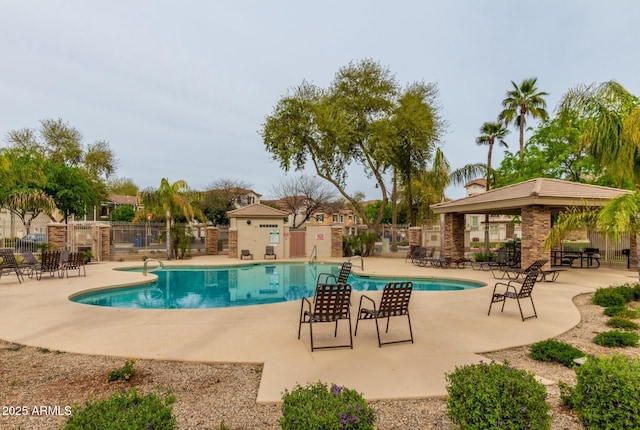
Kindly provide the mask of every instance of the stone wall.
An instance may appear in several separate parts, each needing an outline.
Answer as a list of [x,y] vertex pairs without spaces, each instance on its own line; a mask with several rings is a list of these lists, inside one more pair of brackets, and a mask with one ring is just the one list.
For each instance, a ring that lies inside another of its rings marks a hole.
[[238,230],[236,229],[229,229],[228,242],[228,257],[231,258],[239,258],[238,247]]
[[343,242],[343,234],[344,228],[340,226],[335,226],[331,228],[331,257],[335,257],[339,258],[343,256],[343,248],[342,244]]
[[464,258],[464,247],[465,225],[465,218],[464,214],[450,213],[444,215],[444,237],[443,250],[444,256],[456,259]]
[[551,212],[548,207],[540,206],[528,206],[522,208],[521,212],[522,226],[522,234],[521,267],[526,268],[535,261],[543,258],[550,259],[550,252],[544,249],[544,243],[546,236],[551,228]]
[[205,231],[205,254],[210,255],[218,255],[218,227],[207,227]]

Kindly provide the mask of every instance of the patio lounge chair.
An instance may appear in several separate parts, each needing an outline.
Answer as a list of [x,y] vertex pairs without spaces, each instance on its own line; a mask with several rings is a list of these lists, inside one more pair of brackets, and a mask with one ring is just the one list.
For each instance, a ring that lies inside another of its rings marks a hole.
[[[413,286],[412,282],[394,282],[385,284],[379,306],[377,308],[374,300],[365,295],[361,296],[354,336],[357,335],[358,325],[360,320],[375,320],[379,346],[397,343],[408,342],[414,343],[408,307]],[[378,323],[378,319],[383,318],[387,318],[386,331],[388,334],[390,317],[407,316],[410,337],[406,339],[382,342]],[[363,308],[363,300],[365,300],[370,303],[373,308]]]
[[246,257],[250,259],[253,259],[253,253],[252,255],[248,249],[243,249],[241,250],[241,254],[240,256],[241,260],[245,258]]
[[0,277],[5,274],[15,273],[18,279],[19,283],[22,283],[23,279],[22,267],[17,261],[14,254],[12,249],[0,249],[0,258],[2,258],[2,262],[0,265]]
[[272,257],[273,259],[277,259],[277,257],[275,253],[275,249],[274,246],[266,246],[266,249],[264,257],[266,259]]
[[[506,283],[499,282],[495,284],[488,313],[489,316],[490,314],[493,303],[503,302],[501,312],[503,311],[507,299],[514,299],[517,301],[521,316],[522,321],[533,317],[537,318],[537,314],[532,297],[532,292],[539,275],[538,271],[532,270],[526,274],[526,276],[522,282],[516,280],[512,280]],[[530,299],[533,310],[533,315],[525,317],[519,300],[527,298]],[[505,288],[503,292],[497,292],[499,286]]]
[[495,269],[492,269],[492,273],[495,279],[504,279],[505,277],[512,280],[517,280],[523,278],[527,274],[532,271],[536,271],[542,280],[543,275],[539,272],[543,269],[542,268],[548,261],[548,259],[542,259],[534,261],[530,266],[526,268],[510,267],[508,266]]
[[[353,349],[353,343],[350,314],[350,298],[352,290],[350,284],[320,284],[316,286],[315,295],[312,301],[304,296],[302,299],[299,324],[298,339],[300,339],[302,323],[308,323],[309,325],[311,348],[312,353],[316,349],[322,349],[341,348],[348,347]],[[334,337],[337,337],[338,323],[341,319],[349,321],[349,344],[343,344],[324,346],[314,346],[313,329],[314,324],[325,323],[335,323]]]
[[61,263],[60,273],[60,277],[64,277],[65,273],[68,278],[69,276],[69,270],[78,270],[78,276],[82,275],[86,277],[86,272],[84,256],[82,252],[72,252],[68,254],[67,260]]
[[332,273],[322,273],[318,274],[317,280],[317,284],[325,284],[330,283],[329,280],[334,281],[331,283],[342,284],[346,284],[352,268],[352,262],[344,262],[341,267],[338,276]]
[[35,256],[32,251],[28,250],[24,250],[19,253],[23,256],[22,270],[23,274],[27,274],[31,279],[36,271],[38,267],[39,267],[40,263]]
[[63,271],[61,274],[61,255],[60,251],[43,251],[40,265],[37,268],[35,273],[38,280],[41,280],[44,273],[49,273],[52,278],[56,273],[59,277],[63,277]]
[[412,259],[412,263],[417,266],[424,267],[428,264],[431,263],[434,258],[435,252],[436,250],[435,245],[429,249],[425,247],[419,248],[416,254]]

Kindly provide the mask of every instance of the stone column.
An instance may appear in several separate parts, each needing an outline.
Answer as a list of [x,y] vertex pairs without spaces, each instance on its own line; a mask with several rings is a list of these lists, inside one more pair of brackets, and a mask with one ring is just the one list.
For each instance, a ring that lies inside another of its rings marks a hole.
[[444,215],[444,231],[443,256],[450,257],[454,259],[464,258],[464,246],[465,224],[465,218],[464,214],[450,213]]
[[238,255],[238,230],[236,229],[229,229],[228,244],[228,258],[239,258]]
[[111,248],[110,239],[111,241],[110,232],[110,225],[106,224],[99,224],[100,244],[101,244],[100,248],[96,257],[98,261],[106,261],[110,260],[111,256]]
[[332,226],[331,229],[331,257],[335,257],[339,258],[343,256],[343,227],[339,226]]
[[551,212],[550,208],[543,206],[529,206],[522,208],[521,212],[522,226],[522,236],[521,267],[525,268],[537,260],[545,258],[550,260],[550,251],[544,251],[544,242],[551,228]]
[[49,244],[53,246],[53,249],[61,251],[65,251],[66,249],[67,238],[66,229],[66,224],[62,223],[51,223],[47,225],[47,240]]
[[218,227],[207,227],[205,231],[205,254],[210,255],[218,255]]
[[423,243],[422,232],[422,227],[410,227],[408,231],[409,246],[411,250],[412,248],[413,250],[414,246],[421,247]]

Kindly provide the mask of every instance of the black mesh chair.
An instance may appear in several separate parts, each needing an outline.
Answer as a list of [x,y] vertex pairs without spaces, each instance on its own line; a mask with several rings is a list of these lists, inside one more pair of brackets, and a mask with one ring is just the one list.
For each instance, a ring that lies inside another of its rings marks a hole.
[[[298,339],[300,339],[301,333],[301,328],[303,323],[309,323],[311,347],[312,352],[317,349],[343,348],[346,347],[353,348],[353,343],[351,330],[350,307],[351,286],[348,284],[320,284],[316,286],[315,295],[312,301],[304,296],[302,299],[299,324]],[[338,321],[347,319],[349,327],[349,344],[343,344],[324,346],[314,346],[313,327],[315,324],[328,323],[335,323],[334,337],[337,337],[338,327]]]
[[317,284],[324,284],[329,283],[330,279],[333,283],[340,284],[344,284],[348,283],[348,278],[351,272],[352,266],[352,262],[344,262],[341,266],[338,276],[332,273],[320,273],[317,278]]
[[50,276],[53,277],[57,274],[60,278],[64,276],[64,271],[61,271],[61,251],[43,251],[41,255],[41,262],[35,273],[38,280],[41,280],[44,273],[49,273]]
[[[502,302],[501,312],[503,311],[507,299],[514,299],[517,301],[521,316],[522,321],[533,317],[537,318],[537,314],[532,297],[532,292],[539,275],[539,271],[529,271],[523,281],[516,280],[512,280],[507,283],[499,282],[495,284],[488,313],[490,315],[492,304]],[[533,315],[525,317],[522,310],[520,299],[530,299],[533,310]],[[504,291],[498,293],[498,287],[504,287]]]
[[[414,343],[409,312],[409,303],[413,286],[412,282],[393,282],[385,285],[379,305],[377,308],[375,301],[366,295],[361,296],[358,313],[358,316],[354,335],[357,335],[358,325],[360,320],[375,320],[379,346],[390,344],[406,342]],[[378,319],[387,318],[386,331],[388,334],[390,317],[397,317],[406,315],[408,324],[410,337],[406,339],[382,342],[379,329]],[[363,301],[370,303],[372,307],[368,308],[363,307]]]
[[0,265],[0,277],[5,274],[15,273],[18,279],[19,283],[22,283],[23,279],[22,267],[17,261],[14,253],[12,249],[0,249],[0,258],[2,258],[2,262]]

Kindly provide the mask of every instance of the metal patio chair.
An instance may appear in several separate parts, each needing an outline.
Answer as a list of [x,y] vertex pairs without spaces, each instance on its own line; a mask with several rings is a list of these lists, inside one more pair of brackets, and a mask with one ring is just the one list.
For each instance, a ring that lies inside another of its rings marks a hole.
[[17,261],[14,253],[12,249],[0,249],[0,258],[2,258],[2,262],[0,265],[0,277],[5,274],[15,273],[20,284],[24,280],[22,272],[23,268]]
[[[412,282],[392,282],[386,284],[383,290],[379,306],[376,309],[376,304],[374,300],[365,295],[361,296],[354,336],[357,335],[358,325],[360,320],[375,320],[379,346],[397,343],[408,342],[414,343],[409,312],[409,303],[413,286]],[[378,319],[385,318],[387,319],[386,329],[385,333],[388,333],[389,328],[389,324],[391,317],[398,317],[406,315],[408,324],[410,337],[406,339],[382,342],[378,323]],[[363,308],[363,301],[367,301],[371,304],[372,308]]]
[[[317,349],[343,348],[348,347],[353,349],[353,342],[351,326],[350,309],[350,298],[352,290],[350,284],[320,284],[316,286],[315,295],[312,301],[304,296],[302,299],[299,324],[298,339],[300,339],[301,333],[301,328],[303,323],[308,323],[309,327],[311,347],[312,352]],[[343,344],[323,346],[315,346],[313,334],[313,325],[323,323],[335,323],[334,337],[337,337],[338,327],[339,320],[347,320],[349,325],[349,344]]]
[[331,283],[328,281],[332,280],[332,283],[339,284],[344,284],[348,283],[348,278],[351,272],[352,266],[352,262],[344,262],[341,266],[338,276],[332,273],[322,273],[318,274],[317,280],[317,284],[324,284]]
[[68,278],[69,276],[69,270],[78,270],[78,276],[86,276],[86,272],[84,256],[82,252],[73,252],[69,253],[66,261],[61,262],[60,267],[61,274],[60,277],[64,277],[65,273]]
[[274,246],[269,246],[271,245],[267,246],[266,247],[264,258],[266,259],[269,258],[277,259]]
[[[539,275],[539,271],[529,271],[523,281],[516,280],[512,280],[507,283],[499,282],[495,284],[488,313],[490,315],[492,304],[502,302],[501,312],[503,312],[505,304],[507,299],[514,299],[517,301],[521,316],[522,321],[533,317],[537,318],[537,314],[532,297],[532,292]],[[520,299],[530,299],[533,310],[533,315],[525,317],[522,310]],[[505,287],[504,291],[498,292],[498,287]]]
[[49,273],[52,278],[57,274],[59,277],[63,277],[64,273],[65,272],[61,272],[61,251],[43,251],[41,255],[41,261],[40,265],[36,269],[35,273],[38,280],[41,280],[44,273]]

